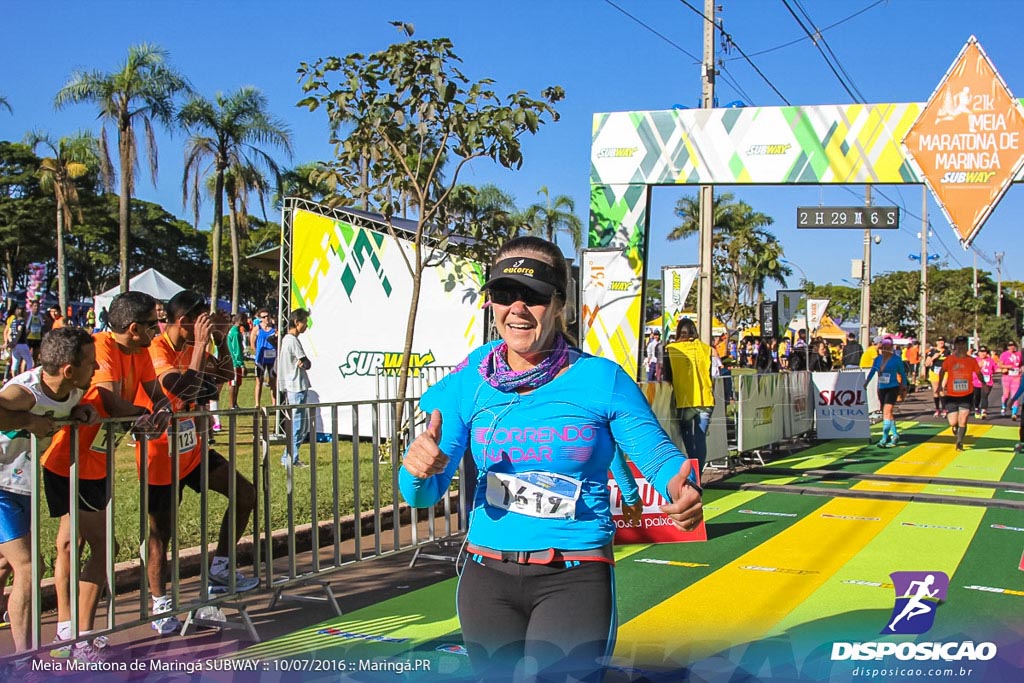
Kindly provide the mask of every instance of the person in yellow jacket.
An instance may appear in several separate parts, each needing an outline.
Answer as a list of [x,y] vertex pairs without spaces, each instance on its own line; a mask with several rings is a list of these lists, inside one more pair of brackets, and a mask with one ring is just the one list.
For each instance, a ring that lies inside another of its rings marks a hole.
[[676,407],[686,455],[699,461],[698,471],[702,470],[707,458],[706,437],[714,407],[713,377],[721,366],[721,361],[715,349],[699,340],[697,326],[688,318],[683,318],[677,323],[676,342],[666,345],[665,379],[673,384]]

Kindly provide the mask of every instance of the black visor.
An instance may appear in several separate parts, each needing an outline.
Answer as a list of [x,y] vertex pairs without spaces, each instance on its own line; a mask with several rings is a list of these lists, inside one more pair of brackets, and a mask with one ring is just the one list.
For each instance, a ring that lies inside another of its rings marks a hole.
[[527,257],[514,257],[501,260],[492,268],[490,279],[484,284],[483,289],[487,289],[504,284],[515,284],[522,285],[536,292],[549,297],[557,292],[562,298],[566,295],[559,283],[553,268],[548,264],[540,260]]

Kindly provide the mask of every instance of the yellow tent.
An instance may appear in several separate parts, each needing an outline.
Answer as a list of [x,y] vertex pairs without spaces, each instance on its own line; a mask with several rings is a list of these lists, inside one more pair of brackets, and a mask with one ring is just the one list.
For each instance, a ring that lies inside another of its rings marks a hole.
[[744,339],[748,337],[761,337],[761,329],[759,324],[746,329],[741,331],[738,336],[740,340]]
[[829,340],[845,340],[848,334],[840,328],[829,316],[824,315],[819,326],[812,336],[819,336]]

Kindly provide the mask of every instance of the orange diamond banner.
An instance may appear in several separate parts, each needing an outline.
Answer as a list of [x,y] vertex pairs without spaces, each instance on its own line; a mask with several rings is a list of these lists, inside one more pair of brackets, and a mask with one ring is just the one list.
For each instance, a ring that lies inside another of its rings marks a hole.
[[971,36],[902,142],[905,149],[918,165],[927,184],[966,248],[971,243],[997,203],[1008,188],[1024,157],[1024,116],[1019,105],[975,38]]

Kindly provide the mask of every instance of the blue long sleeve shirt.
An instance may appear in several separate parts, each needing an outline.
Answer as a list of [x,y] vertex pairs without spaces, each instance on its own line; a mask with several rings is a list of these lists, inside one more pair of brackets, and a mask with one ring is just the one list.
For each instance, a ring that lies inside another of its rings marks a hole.
[[445,472],[420,480],[402,468],[398,481],[402,495],[414,508],[434,505],[447,490],[468,447],[479,471],[469,528],[469,541],[498,550],[523,551],[548,549],[579,550],[599,547],[610,541],[614,533],[607,479],[616,444],[629,454],[642,473],[667,500],[669,480],[680,471],[684,458],[662,429],[640,389],[613,361],[574,351],[572,365],[558,377],[527,394],[500,391],[485,383],[477,368],[493,344],[473,351],[465,368],[447,376],[425,393],[419,404],[426,414],[439,409],[442,416],[440,450],[451,457]]

